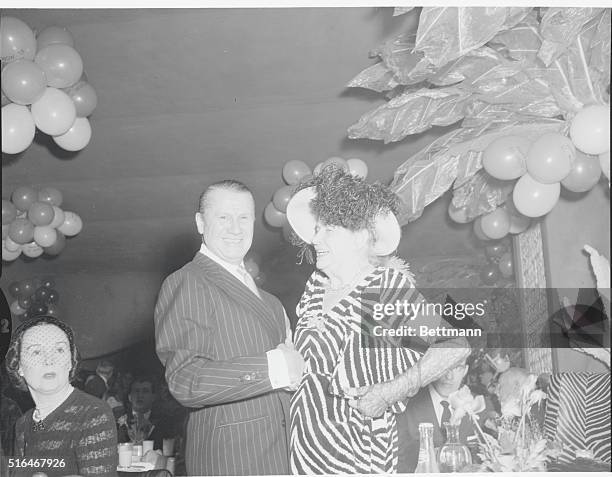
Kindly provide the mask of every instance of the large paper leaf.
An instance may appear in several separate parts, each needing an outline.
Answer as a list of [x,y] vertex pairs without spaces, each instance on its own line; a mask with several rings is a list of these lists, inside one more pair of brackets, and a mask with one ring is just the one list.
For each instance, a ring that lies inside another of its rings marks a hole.
[[393,16],[398,16],[409,12],[415,8],[416,7],[395,7],[394,9]]
[[422,53],[414,51],[416,36],[415,34],[402,34],[386,42],[372,52],[372,54],[379,56],[384,63],[395,75],[399,83],[406,85],[416,84],[426,79],[434,73],[434,69],[430,62],[424,58]]
[[421,12],[417,34],[415,49],[424,53],[426,59],[435,66],[440,66],[471,51],[483,45],[494,37],[500,30],[512,27],[517,23],[529,12],[530,8],[519,9],[506,7],[424,7]]
[[608,83],[610,82],[611,48],[611,18],[612,10],[608,8],[594,21],[596,28],[591,44],[591,54],[588,63],[591,67],[603,74],[603,81],[606,82],[606,77]]
[[469,98],[470,94],[455,88],[451,87],[436,89],[421,89],[415,92],[410,91],[395,98],[362,116],[359,121],[348,129],[349,139],[366,138],[378,140],[382,140],[386,143],[398,141],[409,135],[421,132],[435,125],[444,126],[452,124],[463,118],[465,103]]
[[364,70],[349,82],[348,87],[358,87],[370,89],[378,92],[382,92],[390,90],[394,88],[399,84],[396,80],[393,72],[382,62],[378,62]]
[[538,55],[545,65],[548,66],[563,53],[576,38],[582,30],[584,25],[603,12],[602,8],[593,8],[577,7],[573,8],[563,7],[552,7],[547,10],[540,23],[540,33],[543,39]]
[[[491,121],[484,121],[469,128],[459,128],[441,137],[414,155],[397,169],[391,187],[402,200],[403,206],[398,217],[402,225],[420,217],[425,207],[438,198],[455,183],[457,188],[466,187],[456,195],[457,206],[466,206],[471,199],[474,203],[468,212],[479,215],[491,210],[504,201],[508,191],[508,183],[498,184],[493,181],[485,189],[474,186],[470,190],[468,185],[477,172],[482,169],[481,153],[491,141],[499,137],[509,135],[521,135],[534,139],[545,132],[558,131],[566,124],[560,120],[534,119],[529,122],[517,122],[514,114],[505,112],[507,120]],[[468,190],[484,192],[483,200],[475,199],[475,194],[469,195]]]
[[459,186],[455,183],[452,202],[455,207],[466,207],[466,217],[471,220],[476,217],[494,210],[501,204],[505,202],[507,197],[511,193],[515,181],[504,181],[493,178],[481,169],[466,181],[462,181]]

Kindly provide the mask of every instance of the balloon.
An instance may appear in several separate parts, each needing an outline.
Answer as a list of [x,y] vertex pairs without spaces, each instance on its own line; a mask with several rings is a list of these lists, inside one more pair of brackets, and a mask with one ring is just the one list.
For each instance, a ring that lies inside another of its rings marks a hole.
[[303,161],[297,160],[290,160],[284,165],[282,174],[284,179],[287,184],[292,185],[299,183],[302,178],[307,175],[311,173],[311,169]]
[[37,49],[40,50],[49,45],[54,44],[65,44],[71,47],[74,47],[74,39],[69,30],[63,27],[54,26],[50,26],[39,32],[37,38]]
[[449,217],[456,223],[464,224],[470,222],[470,220],[467,215],[467,211],[466,207],[457,208],[451,203],[449,204],[448,211]]
[[346,160],[347,166],[348,164],[348,169],[351,174],[355,176],[360,177],[365,179],[368,174],[368,167],[366,163],[362,160],[357,158],[353,158]]
[[11,303],[10,307],[10,311],[15,315],[20,315],[24,313],[25,313],[26,310],[22,308],[19,304],[17,300],[15,300]]
[[80,216],[73,212],[65,211],[64,214],[64,222],[59,226],[57,230],[66,236],[70,237],[78,234],[82,230],[83,224]]
[[39,302],[45,303],[48,301],[49,295],[49,290],[44,287],[40,287],[35,291],[34,296],[35,300]]
[[48,247],[44,247],[44,252],[49,255],[54,256],[59,255],[64,248],[66,243],[65,236],[61,232],[57,232],[57,239],[54,244]]
[[6,16],[0,17],[0,55],[3,65],[22,58],[32,60],[36,52],[36,40],[33,32],[26,23],[14,17]]
[[503,255],[500,259],[498,266],[501,273],[503,277],[508,278],[513,275],[513,260],[512,255],[508,252]]
[[599,155],[599,159],[601,170],[608,180],[610,180],[610,151],[608,151],[604,153]]
[[36,201],[31,206],[28,211],[27,218],[36,226],[42,226],[49,225],[53,221],[54,217],[54,211],[53,206],[42,202]]
[[9,227],[9,237],[15,242],[19,244],[24,244],[32,241],[34,233],[34,225],[28,220],[24,218],[18,218],[11,223]]
[[56,317],[59,315],[59,311],[58,307],[52,304],[48,304],[50,305],[47,305],[47,315]]
[[484,149],[482,159],[483,166],[486,172],[495,178],[503,180],[512,180],[521,176],[527,171],[526,166],[527,153],[530,146],[530,141],[526,138],[519,136],[503,136],[494,140]]
[[10,284],[8,288],[9,292],[12,296],[17,298],[19,297],[21,292],[21,288],[19,282],[14,281]]
[[2,70],[1,77],[2,89],[8,98],[13,102],[22,105],[30,104],[38,99],[43,93],[46,87],[46,78],[44,73],[40,67],[30,60],[21,59],[13,62],[8,65]]
[[34,282],[30,279],[26,279],[21,281],[21,294],[22,298],[27,298],[32,296],[35,291],[35,289]]
[[266,221],[270,226],[275,227],[281,227],[286,221],[286,214],[280,211],[275,208],[272,202],[267,204],[264,210],[264,217]]
[[6,225],[2,225],[2,240],[6,239],[8,236],[8,232],[9,226],[7,223]]
[[500,243],[496,243],[498,244],[491,245],[486,247],[485,250],[487,256],[491,258],[496,258],[500,257],[506,253],[507,249],[505,245]]
[[78,81],[83,72],[83,62],[78,52],[71,46],[64,44],[51,44],[38,51],[34,60],[42,69],[45,73],[48,85],[55,88],[65,88],[74,84]]
[[10,252],[14,252],[20,249],[21,248],[21,244],[15,242],[9,237],[7,237],[4,242],[4,247]]
[[88,118],[76,118],[75,122],[68,131],[61,135],[54,136],[53,139],[56,144],[65,150],[72,151],[78,151],[87,146],[91,138],[92,132]]
[[37,193],[35,189],[31,187],[27,186],[20,186],[14,190],[11,196],[11,200],[20,211],[27,211],[31,206],[37,199]]
[[34,230],[34,239],[37,244],[42,247],[50,247],[56,242],[57,238],[57,230],[49,226],[37,226]]
[[72,101],[68,95],[59,89],[48,87],[40,98],[32,104],[31,110],[36,126],[45,133],[54,136],[60,135],[65,133],[71,128],[75,121],[76,117],[76,110]]
[[537,181],[544,184],[551,184],[560,181],[568,175],[575,159],[576,151],[574,145],[567,137],[557,133],[548,133],[543,135],[534,142],[528,151],[527,162],[527,169],[530,175]]
[[23,254],[31,258],[35,258],[41,255],[42,255],[43,251],[42,247],[35,242],[33,242],[22,245],[22,250]]
[[273,198],[272,203],[276,209],[282,212],[286,212],[287,205],[292,196],[295,187],[288,185],[282,187],[275,192]]
[[5,261],[13,261],[17,258],[18,258],[21,253],[21,248],[18,250],[14,252],[9,251],[4,247],[2,247],[2,260]]
[[610,105],[589,105],[580,110],[573,119],[569,131],[571,139],[576,147],[584,153],[594,155],[598,155],[610,150]]
[[569,174],[560,183],[567,189],[574,192],[585,192],[593,188],[597,183],[601,176],[601,168],[597,157],[589,156],[577,150],[576,158]]
[[75,105],[77,117],[86,117],[90,115],[97,105],[97,94],[94,88],[87,81],[80,80],[74,85],[66,89],[65,91],[69,96]]
[[481,225],[481,221],[482,217],[478,217],[473,223],[473,230],[475,235],[481,240],[485,241],[490,240],[490,236],[489,238],[483,231]]
[[43,315],[47,313],[48,308],[46,304],[39,303],[35,303],[29,309],[32,316],[39,316]]
[[494,285],[499,278],[499,272],[498,268],[494,265],[490,264],[485,267],[481,272],[481,278],[484,284],[489,285]]
[[510,221],[508,213],[502,208],[498,208],[493,211],[482,216],[480,225],[483,233],[491,239],[500,239],[509,233]]
[[510,215],[510,226],[509,233],[513,234],[517,234],[521,233],[526,230],[529,226],[531,222],[530,218],[521,214],[519,215]]
[[539,217],[544,215],[551,211],[558,201],[560,193],[560,183],[547,184],[543,184],[533,179],[529,173],[527,173],[519,179],[515,185],[513,192],[513,202],[519,212],[528,217]]
[[50,187],[46,187],[41,189],[38,193],[38,201],[46,203],[55,206],[59,207],[63,201],[63,197],[62,193],[58,190],[54,188]]
[[322,163],[321,168],[322,169],[331,164],[333,164],[347,172],[349,171],[349,167],[346,160],[341,157],[334,156],[329,158]]
[[56,290],[52,289],[48,289],[48,293],[47,302],[50,303],[57,303],[59,300],[59,294]]
[[259,274],[259,267],[257,263],[255,261],[251,260],[245,260],[244,263],[245,268],[250,275],[254,278],[255,277]]
[[20,297],[18,301],[19,304],[23,309],[27,309],[32,305],[33,301],[31,297]]
[[54,212],[54,216],[53,221],[48,225],[53,228],[57,228],[64,222],[65,216],[63,210],[58,207],[54,205],[53,207],[52,205]]
[[28,148],[34,139],[35,131],[35,123],[29,109],[25,106],[12,103],[2,107],[1,112],[2,136],[2,152],[8,154],[16,154],[21,152]]
[[41,285],[45,287],[46,288],[53,288],[55,284],[54,280],[51,278],[46,278],[42,281]]
[[11,201],[2,198],[2,225],[6,225],[11,223],[15,219],[17,214],[17,210],[15,206]]

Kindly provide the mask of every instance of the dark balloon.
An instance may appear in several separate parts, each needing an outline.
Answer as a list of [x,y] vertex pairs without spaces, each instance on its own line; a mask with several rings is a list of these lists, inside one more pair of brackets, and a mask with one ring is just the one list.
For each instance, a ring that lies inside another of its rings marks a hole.
[[59,255],[64,248],[66,243],[65,235],[58,231],[57,232],[57,238],[56,242],[52,245],[48,247],[43,248],[46,254],[53,256]]
[[33,301],[30,297],[21,297],[23,298],[19,298],[18,302],[20,307],[26,310],[32,305]]
[[48,299],[49,295],[49,291],[47,288],[40,286],[36,291],[34,295],[35,299],[40,302],[42,303],[46,303]]
[[42,280],[42,286],[46,288],[53,288],[55,285],[55,283],[53,279],[51,278],[46,278]]
[[492,285],[496,283],[499,278],[499,268],[494,265],[488,265],[483,268],[481,274],[481,278],[483,282],[487,285]]
[[35,291],[35,289],[33,281],[27,279],[22,281],[20,285],[21,287],[21,296],[24,297],[30,297]]
[[29,310],[32,316],[38,316],[46,314],[48,310],[47,304],[37,303],[32,306],[31,306]]
[[51,304],[53,303],[57,303],[59,300],[59,294],[56,290],[52,289],[49,289],[48,291],[48,295],[47,302]]
[[21,288],[19,282],[12,282],[9,286],[9,291],[12,296],[16,298],[20,296],[21,292]]

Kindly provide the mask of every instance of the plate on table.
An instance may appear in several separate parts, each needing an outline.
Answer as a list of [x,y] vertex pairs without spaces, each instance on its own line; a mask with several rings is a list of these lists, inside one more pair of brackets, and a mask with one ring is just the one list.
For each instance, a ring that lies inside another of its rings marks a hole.
[[131,473],[144,472],[154,469],[154,464],[147,462],[140,462],[138,463],[133,463],[131,466],[127,467],[118,466],[117,469],[118,472],[127,472]]

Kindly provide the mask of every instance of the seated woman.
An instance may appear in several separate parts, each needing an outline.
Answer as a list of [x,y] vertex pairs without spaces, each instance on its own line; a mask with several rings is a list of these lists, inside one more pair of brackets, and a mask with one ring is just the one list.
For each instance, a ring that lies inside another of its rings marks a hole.
[[394,340],[391,333],[405,325],[435,327],[441,324],[439,316],[406,316],[394,306],[422,302],[422,297],[414,288],[411,276],[401,267],[382,266],[399,245],[401,230],[395,216],[399,199],[385,186],[367,183],[334,166],[328,166],[301,187],[288,204],[287,217],[293,229],[302,241],[315,247],[317,268],[309,279],[297,308],[298,320],[294,337],[295,345],[305,359],[305,371],[291,402],[290,464],[292,473],[303,474],[338,473],[389,473],[397,471],[398,453],[397,413],[405,409],[404,400],[466,358],[470,349],[466,340],[431,348],[427,337]]
[[16,331],[11,341],[6,360],[6,366],[12,381],[17,387],[29,389],[36,407],[26,413],[16,422],[15,437],[15,458],[37,459],[40,466],[16,468],[16,475],[31,475],[35,472],[43,472],[49,477],[77,474],[81,476],[102,475],[115,476],[118,462],[116,428],[112,412],[106,402],[72,387],[71,381],[75,374],[78,354],[72,329],[55,317],[39,316],[25,322]]

